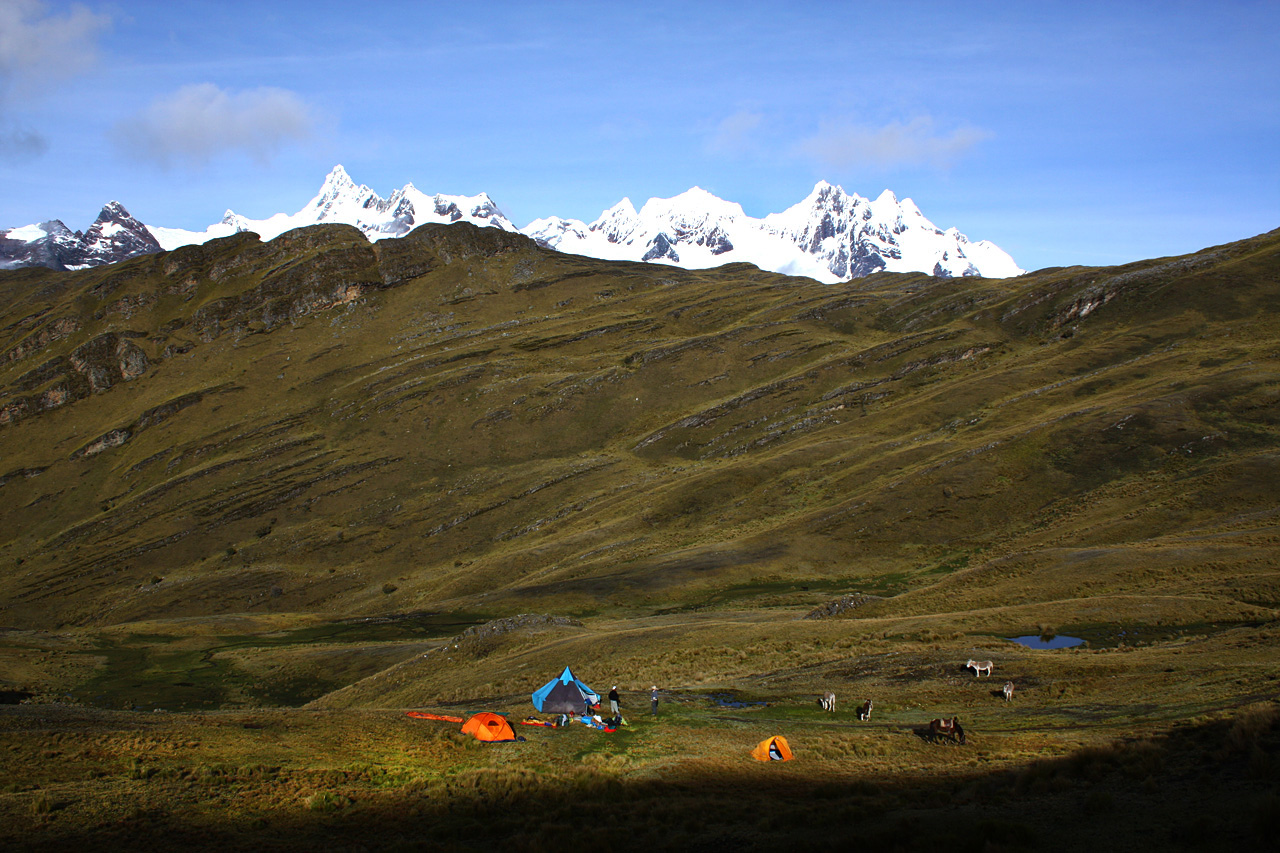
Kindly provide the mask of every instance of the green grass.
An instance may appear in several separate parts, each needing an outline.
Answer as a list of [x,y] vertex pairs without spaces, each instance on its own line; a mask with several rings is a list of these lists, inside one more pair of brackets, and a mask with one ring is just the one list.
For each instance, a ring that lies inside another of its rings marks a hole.
[[[1228,849],[1265,849],[1277,776],[1278,716],[1274,703],[1256,704],[1135,737],[1115,739],[1111,731],[1041,729],[994,735],[971,723],[969,745],[930,744],[906,726],[821,726],[796,720],[737,722],[693,702],[676,714],[608,735],[579,726],[560,731],[527,728],[528,742],[487,746],[462,737],[446,724],[413,721],[383,711],[320,716],[298,712],[159,716],[49,709],[40,716],[0,716],[0,745],[31,774],[23,790],[0,794],[0,839],[38,836],[50,849],[123,840],[199,850],[247,845],[289,850],[346,842],[448,850],[461,845],[521,843],[537,850],[589,828],[593,841],[627,849],[650,845],[740,842],[752,850],[797,840],[818,846],[888,841],[913,849],[1037,841],[1063,849],[1146,850],[1153,843]],[[782,727],[794,749],[795,762],[761,765],[745,755],[756,741]],[[1193,790],[1209,822],[1198,821],[1169,793]],[[40,760],[50,750],[62,761]]]

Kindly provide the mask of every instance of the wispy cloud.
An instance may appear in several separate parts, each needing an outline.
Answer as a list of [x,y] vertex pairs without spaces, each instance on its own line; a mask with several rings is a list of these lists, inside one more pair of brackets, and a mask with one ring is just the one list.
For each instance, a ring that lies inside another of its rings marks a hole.
[[15,161],[27,161],[37,158],[48,150],[48,143],[44,136],[30,128],[18,126],[0,117],[0,155]]
[[7,96],[24,97],[41,91],[62,80],[82,72],[97,60],[97,36],[111,25],[109,15],[95,13],[80,4],[74,5],[65,16],[48,15],[45,4],[39,0],[0,0],[0,85]]
[[228,92],[213,84],[206,83],[183,87],[170,95],[155,100],[147,109],[119,123],[115,130],[116,140],[128,155],[168,168],[178,163],[200,167],[222,155],[242,152],[261,164],[267,164],[284,145],[309,137],[316,122],[312,109],[296,94],[284,89],[264,87],[237,93]]
[[881,168],[906,167],[924,165],[947,169],[960,157],[981,141],[991,138],[993,134],[980,128],[964,125],[947,132],[939,129],[931,117],[921,115],[904,124],[896,121],[882,126],[868,126],[849,123],[824,123],[817,134],[802,140],[798,145],[799,153],[817,160],[822,166],[840,169],[871,166]]
[[75,4],[65,16],[50,15],[41,0],[0,0],[0,155],[13,160],[31,160],[43,154],[48,149],[48,142],[38,130],[24,125],[13,116],[14,107],[52,91],[60,82],[85,71],[97,60],[97,37],[111,25],[111,18]]
[[705,148],[708,153],[736,156],[748,153],[755,148],[754,135],[763,122],[763,115],[757,112],[742,110],[726,117],[716,124],[706,141]]

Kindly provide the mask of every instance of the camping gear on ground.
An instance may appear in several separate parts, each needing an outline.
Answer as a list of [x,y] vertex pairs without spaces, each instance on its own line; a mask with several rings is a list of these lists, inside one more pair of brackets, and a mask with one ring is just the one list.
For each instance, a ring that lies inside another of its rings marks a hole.
[[473,735],[476,739],[486,742],[508,742],[518,740],[510,724],[504,716],[490,712],[481,712],[474,715],[465,722],[461,729],[462,733]]
[[560,724],[556,721],[542,721],[530,716],[519,722],[524,725],[548,727],[551,728],[557,728]]
[[758,761],[787,761],[794,757],[785,737],[781,736],[772,736],[762,741],[750,754]]
[[592,706],[598,705],[600,698],[598,694],[575,677],[567,665],[563,673],[532,694],[532,703],[539,712],[551,714],[581,714]]
[[460,723],[464,721],[462,717],[458,717],[445,715],[440,715],[424,712],[414,711],[410,711],[405,714],[413,718],[435,720]]
[[604,732],[611,733],[617,731],[616,726],[609,725],[610,720],[604,720],[597,715],[587,715],[585,714],[580,717],[581,722],[588,726]]

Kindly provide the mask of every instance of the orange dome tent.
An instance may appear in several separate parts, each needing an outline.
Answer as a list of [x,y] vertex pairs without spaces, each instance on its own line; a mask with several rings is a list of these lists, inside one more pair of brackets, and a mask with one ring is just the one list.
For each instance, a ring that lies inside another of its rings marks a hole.
[[794,757],[786,739],[782,736],[772,736],[761,742],[750,754],[758,761],[769,761],[773,760],[784,761],[790,760]]
[[499,742],[516,741],[517,737],[510,724],[505,717],[491,712],[482,712],[474,715],[467,720],[462,727],[461,732],[465,734],[471,734],[479,740],[487,742]]

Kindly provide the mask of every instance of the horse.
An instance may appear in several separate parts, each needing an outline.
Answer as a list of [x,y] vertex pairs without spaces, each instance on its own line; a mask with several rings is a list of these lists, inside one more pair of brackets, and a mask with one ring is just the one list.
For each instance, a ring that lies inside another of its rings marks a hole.
[[1003,696],[1006,701],[1011,701],[1014,691],[1014,683],[1011,681],[1007,681],[1002,688]]
[[940,735],[948,737],[953,741],[963,745],[966,741],[965,734],[957,716],[949,719],[934,719],[929,723],[930,739],[936,742]]
[[857,718],[862,721],[869,721],[871,714],[873,703],[871,699],[867,699],[857,710]]
[[973,668],[976,677],[980,676],[985,672],[988,676],[993,672],[994,664],[991,660],[983,661],[976,661],[971,659],[966,663],[966,668]]
[[821,696],[819,701],[822,709],[829,712],[835,712],[836,708],[836,698],[834,692],[828,691]]

